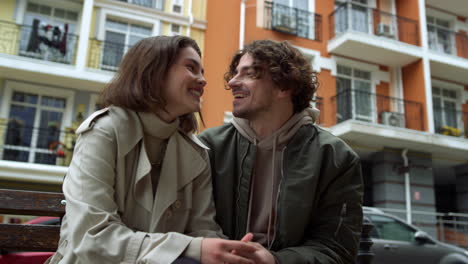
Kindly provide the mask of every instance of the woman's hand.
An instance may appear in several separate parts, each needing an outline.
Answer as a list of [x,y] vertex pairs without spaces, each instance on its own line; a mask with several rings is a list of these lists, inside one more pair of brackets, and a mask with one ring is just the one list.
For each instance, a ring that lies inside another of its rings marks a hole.
[[245,242],[239,241],[234,241],[216,238],[205,238],[202,240],[201,251],[201,264],[217,264],[221,263],[244,264],[256,264],[251,259],[255,258],[254,255],[257,248],[253,245]]

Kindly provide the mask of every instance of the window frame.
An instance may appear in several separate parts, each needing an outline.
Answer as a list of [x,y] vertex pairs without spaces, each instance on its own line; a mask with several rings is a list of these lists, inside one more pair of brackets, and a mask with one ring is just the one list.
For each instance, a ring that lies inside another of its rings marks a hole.
[[[464,91],[464,87],[459,85],[454,84],[440,81],[436,80],[432,80],[431,95],[432,100],[434,101],[434,98],[439,98],[441,101],[441,109],[445,109],[444,105],[444,101],[449,101],[455,103],[456,121],[457,129],[460,129],[462,136],[464,132],[464,128],[463,121],[461,117],[458,112],[462,112],[462,103],[463,105],[462,92]],[[443,90],[455,92],[455,98],[447,97],[443,95]],[[441,115],[441,126],[447,126],[446,118],[443,111]],[[440,89],[440,94],[436,95],[433,91],[435,87]],[[434,113],[432,122],[436,125],[435,114]],[[432,108],[435,113],[434,102]],[[435,127],[436,131],[437,133],[437,127]]]
[[[0,111],[0,117],[8,120],[12,104],[12,96],[15,91],[28,93],[43,96],[61,97],[61,98],[65,99],[65,107],[63,112],[61,125],[60,127],[60,131],[64,131],[66,127],[70,126],[72,121],[74,98],[76,94],[72,91],[65,88],[51,87],[42,85],[10,80],[6,80],[4,93],[3,95],[5,99],[2,103]],[[40,164],[34,162],[34,154],[39,152],[36,151],[37,137],[38,132],[34,130],[31,140],[31,145],[27,147],[21,147],[30,152],[27,164],[28,163]],[[33,128],[39,127],[38,123],[40,122],[39,116],[35,116]],[[0,160],[3,160],[3,149],[0,153]],[[35,107],[35,112],[40,111],[41,108]],[[61,132],[59,139],[63,141],[63,135]]]

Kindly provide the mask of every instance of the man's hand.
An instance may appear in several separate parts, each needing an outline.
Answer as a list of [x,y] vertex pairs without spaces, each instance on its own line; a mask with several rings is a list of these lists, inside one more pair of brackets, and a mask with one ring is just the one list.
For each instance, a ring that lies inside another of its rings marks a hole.
[[[257,249],[253,243],[249,243],[238,241],[232,241],[223,239],[213,238],[203,238],[201,246],[201,264],[217,264],[227,262],[225,263],[248,264],[255,264],[255,262],[251,259],[255,258],[255,253]],[[232,253],[236,251],[236,254]]]
[[252,260],[257,264],[275,264],[276,262],[275,258],[270,252],[270,251],[263,247],[261,244],[253,242],[250,242],[247,244],[252,245],[256,248],[256,250],[252,257],[248,257]]

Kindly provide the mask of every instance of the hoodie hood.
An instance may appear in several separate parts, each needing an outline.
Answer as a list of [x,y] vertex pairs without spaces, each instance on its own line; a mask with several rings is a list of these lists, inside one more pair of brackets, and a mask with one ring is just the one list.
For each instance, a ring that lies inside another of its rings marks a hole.
[[251,128],[248,120],[241,118],[233,117],[232,123],[236,128],[242,136],[246,138],[252,143],[263,149],[272,149],[274,145],[281,146],[286,144],[289,140],[297,131],[301,126],[308,124],[314,124],[319,115],[320,111],[316,108],[309,107],[299,113],[295,114],[279,129],[269,136],[262,140],[258,141],[255,131]]

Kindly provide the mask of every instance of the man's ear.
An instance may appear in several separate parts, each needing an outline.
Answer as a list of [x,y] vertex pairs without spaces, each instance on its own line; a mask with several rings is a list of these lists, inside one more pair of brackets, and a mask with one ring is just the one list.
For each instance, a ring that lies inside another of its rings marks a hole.
[[277,96],[280,98],[290,97],[292,93],[292,89],[288,89],[283,87],[281,87],[278,89]]

